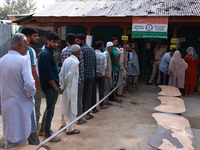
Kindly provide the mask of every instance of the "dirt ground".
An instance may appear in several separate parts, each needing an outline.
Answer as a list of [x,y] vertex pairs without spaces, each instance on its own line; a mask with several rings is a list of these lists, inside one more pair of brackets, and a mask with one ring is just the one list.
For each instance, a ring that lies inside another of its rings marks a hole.
[[[47,145],[51,147],[52,150],[155,150],[155,148],[151,147],[148,143],[149,138],[154,135],[157,129],[157,123],[151,115],[157,112],[153,109],[161,103],[157,98],[159,94],[156,94],[162,90],[154,85],[145,85],[144,83],[140,83],[139,89],[138,91],[130,90],[125,90],[126,97],[122,98],[124,102],[120,103],[114,103],[114,105],[95,114],[93,119],[89,120],[84,124],[80,125],[75,125],[75,128],[81,131],[81,133],[76,135],[65,135],[65,132],[63,132],[59,135],[63,139],[57,143],[47,143]],[[181,96],[185,103],[186,108],[186,112],[182,116],[188,119],[190,123],[197,145],[196,150],[200,150],[200,120],[199,122],[200,114],[200,95],[195,92],[195,97],[190,98]],[[59,111],[61,95],[60,95],[56,106],[55,113],[52,124],[52,129],[55,133],[60,126],[60,118]],[[41,113],[43,113],[45,106],[45,98],[42,101]],[[1,129],[0,136],[2,136],[2,125],[0,122],[0,127]]]

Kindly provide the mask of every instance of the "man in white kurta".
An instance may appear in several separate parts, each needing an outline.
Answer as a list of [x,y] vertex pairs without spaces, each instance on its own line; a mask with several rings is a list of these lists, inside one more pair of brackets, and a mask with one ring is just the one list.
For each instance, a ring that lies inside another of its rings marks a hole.
[[[81,56],[80,55],[80,46],[76,44],[75,44],[71,46],[71,51],[72,55],[66,59],[65,60],[61,69],[61,71],[59,75],[60,81],[60,88],[62,92],[63,90],[63,95],[61,100],[60,111],[61,115],[64,115],[67,123],[69,123],[75,119],[76,119],[77,111],[77,98],[78,86],[79,68],[79,61],[77,57]],[[66,134],[68,135],[73,134],[77,134],[81,131],[74,129],[74,124],[67,128]],[[65,121],[64,123],[61,119],[61,126],[65,126]]]
[[22,33],[17,33],[12,37],[10,42],[11,46],[11,50],[5,55],[0,59],[0,93],[2,101],[1,102],[2,110],[3,132],[6,146],[6,150],[12,147],[18,146],[26,144],[26,141],[29,136],[31,132],[36,131],[36,128],[34,120],[33,109],[34,104],[33,101],[33,97],[36,91],[35,86],[34,80],[31,73],[31,69],[27,58],[22,55],[26,54],[28,47],[28,43],[26,38]]

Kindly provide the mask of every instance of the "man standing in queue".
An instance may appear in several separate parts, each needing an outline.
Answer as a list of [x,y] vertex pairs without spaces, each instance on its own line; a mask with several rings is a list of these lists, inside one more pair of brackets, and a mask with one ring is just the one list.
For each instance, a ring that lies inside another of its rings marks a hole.
[[21,33],[15,33],[11,38],[10,42],[11,48],[6,55],[3,56],[0,60],[0,93],[1,97],[2,115],[3,132],[5,141],[5,148],[6,150],[17,146],[26,145],[26,141],[29,136],[32,132],[36,132],[36,127],[33,109],[34,106],[33,97],[36,91],[35,86],[35,82],[31,73],[31,69],[28,60],[24,55],[26,55],[28,48],[28,43],[27,39],[25,35]]
[[[38,61],[39,70],[39,74],[41,86],[46,98],[46,107],[43,117],[40,129],[38,132],[39,135],[43,135],[44,139],[44,140],[51,136],[52,133],[51,132],[50,127],[51,129],[51,124],[54,113],[54,111],[58,96],[59,92],[59,79],[58,72],[55,59],[53,55],[53,51],[56,50],[59,44],[60,40],[60,38],[58,34],[54,32],[51,32],[48,36],[48,41],[47,45],[40,54]],[[61,140],[61,138],[57,136],[56,136],[49,141],[50,142],[57,142]]]

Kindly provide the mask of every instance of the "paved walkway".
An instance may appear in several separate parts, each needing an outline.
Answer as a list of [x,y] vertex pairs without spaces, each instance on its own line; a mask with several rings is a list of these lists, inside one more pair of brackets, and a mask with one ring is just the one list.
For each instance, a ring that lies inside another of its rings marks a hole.
[[[161,89],[153,85],[144,85],[142,82],[138,91],[126,90],[125,96],[122,103],[114,103],[114,105],[95,114],[93,119],[89,120],[83,125],[75,125],[75,128],[80,130],[82,133],[75,135],[65,135],[65,132],[63,132],[59,135],[62,139],[59,143],[47,143],[51,148],[53,150],[119,150],[156,150],[148,144],[149,138],[154,135],[157,129],[157,124],[151,115],[156,112],[153,108],[160,104],[160,101],[156,98]],[[197,150],[200,150],[200,124],[199,120],[200,116],[200,96],[196,92],[195,97],[191,98],[187,97],[180,97],[184,100],[186,107],[186,112],[182,116],[188,119],[191,125],[196,142]],[[52,124],[52,128],[55,133],[60,126],[60,121],[59,108],[61,95],[60,94],[56,108],[55,113]],[[45,106],[45,98],[42,101],[41,113],[43,113]],[[0,136],[2,136],[2,125],[0,119]]]

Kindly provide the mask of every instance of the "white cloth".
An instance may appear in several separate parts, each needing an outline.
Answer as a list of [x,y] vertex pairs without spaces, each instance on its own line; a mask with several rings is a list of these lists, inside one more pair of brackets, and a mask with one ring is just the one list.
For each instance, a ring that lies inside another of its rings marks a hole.
[[[124,57],[125,59],[124,55],[126,55],[126,53],[122,47],[119,52],[119,68],[120,68],[119,72],[119,76],[117,85],[121,83],[126,77],[126,70],[124,62]],[[124,87],[124,83],[123,83],[118,87],[117,92],[117,94],[122,95],[123,87]]]
[[28,138],[31,132],[36,132],[35,124],[33,116],[33,105],[34,105],[32,96],[33,97],[36,91],[35,86],[34,80],[31,73],[30,65],[28,62],[27,58],[23,56],[19,53],[17,51],[9,50],[8,54],[7,54],[0,59],[0,89],[2,112],[3,127],[4,139],[12,143],[15,143]]
[[[68,124],[74,120],[76,119],[76,115],[72,114],[71,111],[72,113],[72,109],[69,104],[66,109],[68,111],[66,113],[61,115],[61,126],[66,126],[66,124]],[[66,131],[68,132],[72,132],[74,129],[74,124],[73,124],[67,128]]]
[[105,74],[105,70],[107,66],[107,56],[99,50],[95,50],[96,58],[96,72],[102,73],[101,74],[103,77]]
[[63,114],[67,113],[68,112],[67,109],[70,104],[72,112],[72,114],[76,115],[77,113],[77,98],[78,86],[79,68],[79,61],[76,56],[72,55],[66,59],[65,60],[61,69],[61,71],[59,75],[60,82],[60,86],[61,90],[64,90],[60,105],[60,113]]
[[138,59],[137,53],[133,50],[132,52],[129,52],[129,56],[128,67],[128,74],[133,75],[140,75],[140,71]]
[[28,50],[26,55],[24,55],[29,61],[29,62],[31,66],[36,65],[36,70],[39,77],[38,66],[38,61],[35,50],[31,47],[28,47],[32,50],[33,54],[33,63],[32,65],[31,60],[29,50]]

